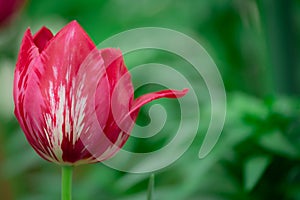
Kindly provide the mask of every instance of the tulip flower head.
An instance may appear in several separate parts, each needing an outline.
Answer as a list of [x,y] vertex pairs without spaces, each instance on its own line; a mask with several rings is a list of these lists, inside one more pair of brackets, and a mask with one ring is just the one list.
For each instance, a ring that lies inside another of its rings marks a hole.
[[63,165],[77,165],[87,163],[93,163],[105,160],[113,156],[125,144],[132,129],[141,107],[150,101],[160,98],[178,98],[183,96],[187,93],[186,89],[181,91],[173,90],[165,90],[144,95],[134,100],[134,91],[131,79],[123,59],[122,52],[118,49],[110,48],[98,50],[87,34],[75,20],[67,25],[54,36],[46,27],[41,28],[36,34],[32,35],[30,29],[26,29],[21,45],[14,77],[14,87],[13,91],[16,117],[29,143],[43,159]]

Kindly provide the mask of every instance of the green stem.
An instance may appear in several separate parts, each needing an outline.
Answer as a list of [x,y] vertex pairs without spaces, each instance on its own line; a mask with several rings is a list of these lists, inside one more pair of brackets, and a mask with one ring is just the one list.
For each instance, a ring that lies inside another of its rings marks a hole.
[[61,199],[64,200],[71,200],[72,198],[72,175],[73,167],[71,166],[62,166],[62,181],[61,190],[62,188],[61,195]]
[[148,189],[147,196],[147,200],[151,200],[153,199],[154,185],[154,178],[155,178],[153,173],[150,175]]

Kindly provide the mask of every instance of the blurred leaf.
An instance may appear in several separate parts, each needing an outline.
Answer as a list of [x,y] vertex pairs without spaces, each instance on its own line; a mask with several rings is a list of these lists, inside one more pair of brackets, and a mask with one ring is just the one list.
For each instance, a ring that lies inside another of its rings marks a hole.
[[273,130],[275,131],[265,134],[260,138],[259,143],[262,147],[271,151],[277,154],[285,156],[292,158],[296,158],[299,157],[299,150],[297,150],[283,134],[278,130]]
[[6,95],[1,95],[0,102],[0,117],[4,118],[5,119],[11,119],[13,115],[13,106],[14,108],[13,101],[12,93],[13,83],[13,75],[14,63],[10,60],[2,60],[4,61],[0,62],[0,93]]
[[260,156],[256,157],[253,157],[248,159],[245,164],[244,171],[244,186],[247,191],[249,191],[253,189],[259,180],[262,176],[264,172],[270,163],[271,160],[270,157],[266,156]]

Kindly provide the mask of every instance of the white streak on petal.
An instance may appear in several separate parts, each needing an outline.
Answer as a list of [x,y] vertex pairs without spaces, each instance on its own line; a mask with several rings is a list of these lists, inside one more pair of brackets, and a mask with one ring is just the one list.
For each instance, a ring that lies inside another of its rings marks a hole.
[[66,78],[65,76],[66,79],[67,84],[70,80],[70,71],[68,69],[66,72]]
[[[66,91],[65,86],[61,84],[58,89],[58,97],[59,99],[58,104],[56,104],[54,92],[53,84],[50,80],[49,85],[49,90],[50,112],[52,113],[45,113],[44,117],[46,124],[46,130],[45,128],[46,136],[47,140],[49,141],[49,145],[52,144],[52,150],[56,156],[58,160],[62,160],[62,153],[61,142],[62,144],[64,130],[63,129],[63,124],[65,119],[64,115],[64,111],[66,107]],[[51,139],[51,144],[50,142]]]
[[[84,125],[85,111],[87,101],[87,97],[83,96],[83,90],[86,77],[86,75],[84,74],[81,81],[80,82],[76,92],[76,96],[72,98],[72,112],[73,116],[72,117],[74,121],[73,140],[72,142],[74,146],[75,143],[80,137],[83,132],[85,124]],[[74,101],[76,101],[75,105],[74,106]]]
[[49,96],[50,100],[49,98],[50,104],[51,114],[54,115],[55,113],[55,102],[54,93],[53,84],[50,80],[49,85]]
[[54,77],[57,81],[58,76],[58,72],[57,67],[53,66],[53,71]]
[[65,116],[65,130],[64,130],[67,135],[68,135],[68,139],[70,140],[71,131],[70,126],[71,128],[70,124],[71,124],[69,116],[70,112],[69,114],[70,110],[69,112],[69,108],[67,105],[66,108],[65,113],[66,111]]
[[50,145],[51,142],[49,136],[49,135],[46,129],[44,127],[44,132],[47,140]]
[[[94,112],[93,108],[95,91],[97,88],[97,81],[104,73],[103,69],[98,67],[103,66],[104,61],[98,57],[97,53],[87,61],[86,60],[79,70],[75,75],[71,65],[67,68],[64,76],[60,78],[59,69],[53,65],[53,76],[49,83],[47,93],[47,105],[50,109],[43,115],[46,127],[44,131],[46,135],[46,139],[49,144],[49,149],[46,149],[42,155],[50,160],[56,160],[55,162],[64,163],[62,156],[63,153],[62,148],[62,142],[65,140],[75,147],[76,143],[82,135],[86,138],[86,135],[90,141],[92,134],[89,134],[90,129],[95,130],[101,129],[97,123],[97,117]],[[117,140],[116,146],[112,145],[108,148],[102,156],[106,158],[106,154],[108,155],[112,154],[118,150],[118,145],[120,145],[123,140],[123,134],[120,134]],[[91,162],[94,158],[92,157],[81,162]],[[68,39],[72,38],[74,33],[70,33]],[[64,77],[66,80],[59,80]],[[67,58],[72,60],[72,57]],[[43,154],[49,154],[47,156]]]
[[66,91],[65,86],[61,85],[59,88],[58,94],[59,98],[59,104],[56,113],[56,125],[55,129],[56,133],[55,135],[58,139],[58,143],[59,145],[62,141],[63,137],[63,132],[64,114],[64,109],[66,105],[66,99],[65,94],[66,96]]

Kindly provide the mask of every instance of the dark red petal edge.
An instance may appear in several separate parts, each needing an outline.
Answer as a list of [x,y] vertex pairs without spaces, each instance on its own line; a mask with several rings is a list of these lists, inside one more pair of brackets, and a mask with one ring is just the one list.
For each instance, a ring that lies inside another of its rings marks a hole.
[[33,40],[34,44],[38,47],[40,53],[41,52],[42,52],[47,44],[48,44],[49,41],[53,38],[53,34],[52,33],[49,29],[44,26],[45,27],[43,27],[33,36]]

